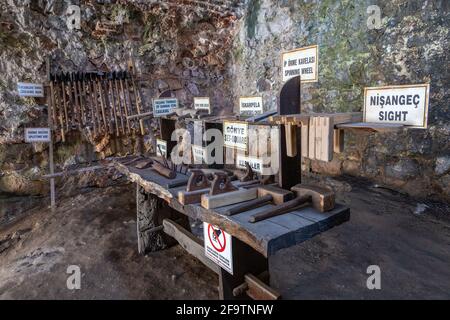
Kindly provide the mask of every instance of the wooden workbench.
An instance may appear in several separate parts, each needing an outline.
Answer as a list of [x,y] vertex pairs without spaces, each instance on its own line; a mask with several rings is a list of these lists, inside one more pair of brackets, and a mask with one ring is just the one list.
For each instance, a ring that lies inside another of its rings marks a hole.
[[[250,273],[257,275],[268,270],[268,258],[279,250],[293,246],[309,239],[316,235],[344,222],[349,220],[350,213],[348,208],[338,204],[332,211],[321,213],[311,208],[307,207],[255,223],[248,223],[248,217],[271,206],[270,204],[232,216],[226,216],[220,213],[234,205],[208,210],[197,204],[183,205],[177,200],[178,191],[185,190],[185,186],[169,187],[174,181],[163,177],[151,169],[137,169],[132,165],[123,165],[124,161],[116,160],[114,166],[131,181],[137,184],[138,209],[138,237],[142,235],[139,230],[153,232],[158,229],[164,218],[158,217],[157,208],[162,208],[161,204],[157,204],[157,200],[162,200],[171,209],[188,217],[215,225],[231,235],[233,240],[233,250],[234,272],[233,276],[220,268],[213,271],[220,273],[220,297],[226,299],[235,298],[232,290],[243,282],[245,275]],[[139,226],[142,221],[142,210],[138,207],[143,205],[143,196],[154,203],[149,209],[153,216],[146,219],[148,226]],[[189,248],[183,247],[192,253],[201,251],[201,240],[197,239],[195,248]],[[147,236],[145,241],[162,242],[152,234]],[[206,257],[199,257],[201,261],[211,268],[211,264],[205,261]],[[186,229],[180,233],[186,238]],[[151,251],[156,249],[154,245],[150,245]],[[177,176],[177,180],[184,179]],[[184,223],[188,229],[189,224]],[[160,248],[165,248],[164,244]]]

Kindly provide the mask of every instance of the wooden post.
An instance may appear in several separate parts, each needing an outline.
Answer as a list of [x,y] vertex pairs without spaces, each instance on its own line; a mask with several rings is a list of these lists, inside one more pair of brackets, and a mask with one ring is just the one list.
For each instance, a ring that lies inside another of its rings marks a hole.
[[[295,156],[289,158],[288,154],[286,136],[286,129],[284,125],[281,125],[280,136],[280,152],[279,185],[283,188],[288,190],[293,186],[301,182],[301,150],[300,139],[295,138],[296,148]],[[279,100],[279,115],[298,114],[301,112],[300,95],[300,77],[298,76],[287,81],[281,89]]]
[[[51,104],[52,98],[50,93],[46,92],[47,96],[48,116],[48,123],[50,130],[49,153],[49,174],[52,175],[54,174],[54,169],[53,148],[53,130],[52,111],[53,113],[52,106],[52,102]],[[55,179],[51,177],[50,182],[50,188],[51,210],[55,210],[55,205],[56,201],[55,200],[56,196],[55,195]],[[46,63],[47,76],[47,80],[50,81],[50,59],[48,56]]]

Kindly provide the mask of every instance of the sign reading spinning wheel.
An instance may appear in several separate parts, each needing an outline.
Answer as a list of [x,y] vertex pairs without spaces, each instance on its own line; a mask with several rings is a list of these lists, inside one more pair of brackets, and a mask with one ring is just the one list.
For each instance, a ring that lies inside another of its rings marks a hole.
[[301,82],[318,82],[318,48],[317,44],[312,46],[296,49],[286,52],[282,54],[282,69],[283,75],[282,74],[283,83],[290,79],[297,76],[301,76]]
[[231,274],[233,274],[232,245],[232,238],[229,234],[217,227],[211,224],[205,222],[203,223],[204,237],[205,255],[214,262],[222,268]]

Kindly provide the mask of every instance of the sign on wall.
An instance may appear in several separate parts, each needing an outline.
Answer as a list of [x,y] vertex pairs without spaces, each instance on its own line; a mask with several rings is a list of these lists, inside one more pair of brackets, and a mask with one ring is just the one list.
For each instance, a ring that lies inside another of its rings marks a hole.
[[156,155],[159,156],[167,157],[167,142],[164,140],[160,139],[156,139]]
[[296,49],[286,52],[282,54],[282,60],[283,68],[282,67],[283,76],[282,77],[284,82],[292,78],[297,76],[301,76],[301,82],[318,82],[318,45],[314,45],[312,46]]
[[239,100],[239,111],[240,115],[246,115],[251,116],[263,113],[263,106],[262,97],[260,96],[256,96],[254,97],[240,97]]
[[420,84],[418,85],[406,85],[365,88],[364,101],[364,121],[369,122],[384,123],[401,124],[418,128],[427,128],[427,122],[429,95],[429,84]]
[[25,142],[29,143],[38,142],[50,142],[51,140],[51,135],[50,128],[25,128]]
[[44,97],[44,89],[42,84],[28,83],[20,82],[17,84],[17,88],[19,96],[24,97]]
[[205,222],[203,224],[204,235],[204,239],[205,255],[214,262],[222,268],[231,274],[233,274],[232,244],[232,237],[227,233],[218,227]]
[[203,147],[195,145],[192,145],[192,152],[194,164],[201,164],[204,162],[205,156],[205,151]]
[[224,121],[223,126],[223,130],[224,146],[230,148],[234,148],[243,150],[247,151],[248,135],[248,124],[244,122],[232,122]]
[[178,108],[178,100],[175,98],[166,98],[162,99],[154,99],[153,102],[153,113],[154,117],[157,117],[165,115],[172,113],[175,108]]
[[211,112],[210,97],[194,97],[194,109],[197,110],[207,110],[210,115]]

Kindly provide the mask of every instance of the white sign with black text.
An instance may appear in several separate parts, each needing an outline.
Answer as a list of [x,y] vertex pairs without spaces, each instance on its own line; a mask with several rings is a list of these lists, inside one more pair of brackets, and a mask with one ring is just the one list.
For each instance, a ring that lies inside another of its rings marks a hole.
[[210,97],[194,97],[194,109],[197,110],[207,110],[210,115],[211,112]]
[[160,139],[156,139],[156,155],[159,156],[167,157],[167,142],[164,140]]
[[256,96],[254,97],[240,97],[239,100],[239,111],[240,115],[246,115],[251,116],[263,113],[263,104],[262,97],[260,96]]
[[205,155],[205,150],[203,147],[195,145],[192,145],[192,152],[194,164],[200,164],[204,163]]
[[44,88],[42,84],[29,83],[19,82],[17,85],[17,89],[19,96],[24,97],[44,97]]
[[154,117],[164,116],[165,115],[172,113],[175,108],[178,108],[178,100],[175,98],[166,98],[162,99],[154,99],[153,102],[153,113]]
[[401,124],[418,128],[426,128],[427,124],[429,93],[429,84],[421,84],[417,85],[405,85],[378,87],[365,88],[364,101],[364,122],[370,122],[382,123]]
[[292,78],[297,76],[301,76],[301,82],[318,82],[318,45],[314,45],[312,46],[296,49],[286,52],[282,54],[282,62],[283,66],[282,71],[283,73],[282,78],[284,82]]
[[231,235],[222,230],[216,226],[205,222],[203,224],[204,235],[204,239],[205,255],[214,262],[222,268],[231,274],[233,274],[233,268],[232,245],[232,239]]
[[237,168],[244,169],[246,168],[245,164],[247,161],[253,171],[266,175],[272,174],[269,169],[270,168],[265,168],[264,165],[263,159],[258,158],[254,157],[245,156],[240,154],[238,154],[236,158],[236,164]]
[[29,143],[38,142],[50,142],[51,140],[51,135],[50,128],[25,128],[25,142]]
[[243,150],[247,151],[248,141],[248,124],[244,122],[233,122],[223,121],[223,130],[224,146],[230,148],[234,148]]

